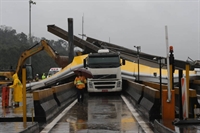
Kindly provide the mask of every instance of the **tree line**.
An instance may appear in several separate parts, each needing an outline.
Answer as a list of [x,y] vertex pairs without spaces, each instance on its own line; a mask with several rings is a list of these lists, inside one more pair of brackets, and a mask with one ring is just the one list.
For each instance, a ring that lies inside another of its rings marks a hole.
[[[67,56],[68,54],[67,47],[68,49],[68,43],[61,39],[56,40],[58,41],[50,40],[49,40],[44,37],[40,38],[33,36],[31,36],[31,42],[32,46],[30,46],[28,35],[22,32],[17,34],[16,30],[11,27],[0,25],[0,70],[16,69],[17,64],[20,57],[23,52],[42,40],[43,39],[48,41],[49,45],[62,56]],[[32,56],[31,57],[31,63],[33,68],[34,76],[37,72],[37,74],[42,75],[42,73],[47,73],[51,67],[58,67],[58,66],[54,61],[45,51],[42,51]],[[29,63],[29,59],[27,59],[25,63]]]

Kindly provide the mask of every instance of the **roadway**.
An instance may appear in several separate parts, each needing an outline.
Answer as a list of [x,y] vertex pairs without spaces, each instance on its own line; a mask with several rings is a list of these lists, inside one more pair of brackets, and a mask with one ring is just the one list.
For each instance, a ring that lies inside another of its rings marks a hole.
[[[142,114],[129,100],[127,95],[110,94],[104,95],[95,95],[89,96],[88,93],[85,93],[85,101],[81,104],[76,102],[78,101],[76,100],[71,104],[50,123],[45,126],[40,133],[76,133],[74,132],[81,133],[100,133],[104,132],[109,133],[153,133],[154,131],[154,124],[146,119]],[[172,132],[177,133],[191,132],[192,133],[200,133],[200,125],[198,124],[173,125],[171,121],[159,121],[164,125],[172,131]]]
[[[87,133],[98,133],[102,132],[111,133],[122,133],[120,132],[129,133],[149,133],[153,133],[151,125],[149,122],[145,122],[140,118],[136,115],[138,115],[136,111],[135,112],[133,106],[127,106],[128,102],[126,98],[124,96],[107,94],[108,95],[100,95],[88,96],[87,94],[83,103],[77,103],[75,100],[62,114],[61,112],[62,116],[60,116],[46,126],[40,133],[49,133],[47,132],[54,133],[72,133],[76,132]],[[132,112],[130,110],[131,108]]]
[[[85,98],[83,103],[77,103],[77,100],[74,101],[68,106],[57,116],[49,123],[45,124],[43,122],[39,122],[40,127],[36,131],[42,133],[76,133],[74,132],[89,133],[87,132],[96,133],[104,132],[111,133],[119,133],[117,132],[131,133],[135,132],[140,133],[149,133],[153,132],[150,122],[146,122],[142,119],[134,108],[130,103],[125,96],[118,94],[120,93],[115,93],[103,95],[95,95],[89,96],[87,92],[85,92]],[[33,97],[32,93],[27,93],[27,121],[25,124],[22,120],[23,116],[23,107],[21,103],[19,107],[14,108],[10,107],[5,108],[0,104],[1,111],[0,124],[1,129],[0,132],[7,132],[11,133],[24,132],[28,132],[33,129],[29,127],[35,126],[36,121],[35,121]]]
[[[85,133],[98,133],[102,132],[111,133],[122,133],[120,132],[129,133],[150,133],[154,131],[153,123],[149,122],[141,113],[137,108],[133,106],[126,95],[97,95],[89,96],[86,92],[85,97],[83,104],[79,104],[76,100],[71,104],[56,118],[52,122],[45,126],[43,130],[40,133],[70,133],[76,132]],[[164,121],[166,122],[160,121],[167,127],[172,131],[179,133],[187,132],[198,133],[200,132],[200,125],[173,125],[171,121]]]
[[[82,104],[77,103],[77,100],[74,101],[68,106],[57,116],[49,123],[43,125],[39,127],[40,133],[48,133],[46,132],[55,133],[71,133],[75,132],[84,133],[98,133],[102,132],[111,133],[122,133],[120,132],[129,133],[135,133],[133,132],[142,133],[149,133],[153,132],[153,123],[149,122],[141,113],[136,106],[134,106],[129,100],[128,96],[124,94],[106,95],[95,95],[89,96],[86,91],[84,103]],[[0,122],[0,132],[5,132],[14,133],[21,132],[25,130],[24,125],[22,121],[23,111],[22,104],[19,108],[3,108],[0,105],[0,115],[1,113]],[[173,131],[177,133],[189,132],[194,133],[200,133],[200,124],[173,125],[170,121],[160,122]],[[34,108],[32,95],[29,92],[27,95],[27,116],[28,118],[27,127],[34,125],[38,121],[32,122],[32,109]],[[35,116],[33,111],[34,118]]]

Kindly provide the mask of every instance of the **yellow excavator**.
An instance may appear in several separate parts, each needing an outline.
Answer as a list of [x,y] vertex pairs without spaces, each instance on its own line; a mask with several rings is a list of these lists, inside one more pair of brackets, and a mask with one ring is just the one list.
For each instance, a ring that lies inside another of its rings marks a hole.
[[[22,67],[23,67],[26,60],[28,58],[35,54],[39,53],[41,51],[45,50],[51,58],[53,58],[57,65],[62,68],[66,67],[69,63],[68,60],[69,60],[68,56],[61,56],[55,51],[53,49],[47,42],[46,40],[41,40],[41,42],[36,44],[27,50],[22,53],[18,61],[17,67],[15,71],[14,70],[10,70],[0,71],[0,86],[4,84],[7,84],[12,83],[13,79],[12,78],[13,74],[16,73],[18,74],[20,79],[21,79],[21,73]],[[26,71],[27,75],[26,76],[28,81],[32,80],[33,78],[32,66],[30,64],[26,64],[25,67],[26,67]]]

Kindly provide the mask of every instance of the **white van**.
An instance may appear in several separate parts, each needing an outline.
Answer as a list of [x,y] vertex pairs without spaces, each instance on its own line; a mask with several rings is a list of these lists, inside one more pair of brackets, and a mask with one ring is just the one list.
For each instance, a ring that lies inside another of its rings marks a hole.
[[48,73],[47,78],[55,74],[61,70],[62,68],[57,67],[53,67],[52,69],[51,67]]

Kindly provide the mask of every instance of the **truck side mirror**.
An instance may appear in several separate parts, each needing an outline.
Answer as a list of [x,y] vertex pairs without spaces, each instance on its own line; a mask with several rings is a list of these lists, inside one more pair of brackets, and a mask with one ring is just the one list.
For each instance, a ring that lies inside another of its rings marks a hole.
[[122,59],[122,65],[125,65],[125,61],[126,60]]
[[84,64],[83,65],[85,69],[86,67],[86,59],[84,59]]

